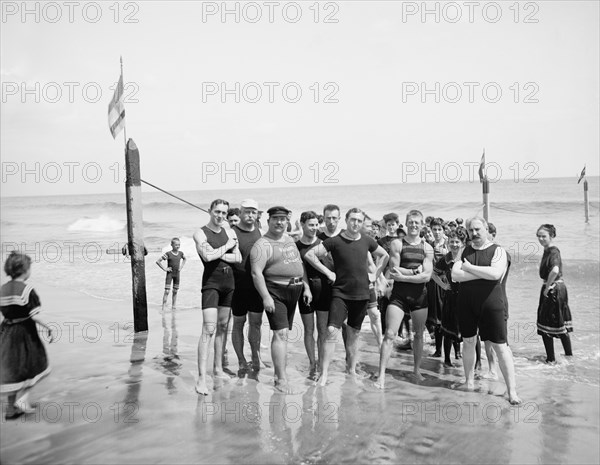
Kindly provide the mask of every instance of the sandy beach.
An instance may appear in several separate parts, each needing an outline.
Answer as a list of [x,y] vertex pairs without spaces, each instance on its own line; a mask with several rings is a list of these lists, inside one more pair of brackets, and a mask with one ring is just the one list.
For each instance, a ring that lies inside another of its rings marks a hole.
[[[476,392],[461,391],[462,367],[444,368],[439,359],[426,358],[423,365],[426,378],[419,386],[411,379],[412,353],[394,351],[385,393],[374,388],[371,379],[351,379],[342,373],[344,353],[339,343],[332,366],[331,384],[319,389],[308,378],[308,365],[302,341],[299,317],[291,336],[288,364],[291,381],[302,388],[299,395],[284,396],[273,390],[273,369],[263,368],[256,379],[232,377],[230,383],[211,385],[211,394],[207,398],[195,394],[196,350],[201,324],[201,311],[194,310],[160,313],[157,307],[149,307],[149,332],[134,334],[130,324],[132,309],[124,303],[98,300],[79,293],[35,284],[44,304],[44,317],[56,330],[57,341],[47,346],[53,372],[31,392],[37,411],[13,421],[2,420],[1,463],[239,463],[435,463],[598,463],[599,405],[597,386],[561,381],[541,381],[534,376],[521,374],[517,365],[517,383],[524,403],[518,407],[508,405],[503,381],[478,381]],[[375,372],[379,357],[366,321],[361,334],[361,368],[368,373]],[[269,366],[268,330],[265,325],[262,354]],[[229,341],[230,369],[237,373],[237,361]]]

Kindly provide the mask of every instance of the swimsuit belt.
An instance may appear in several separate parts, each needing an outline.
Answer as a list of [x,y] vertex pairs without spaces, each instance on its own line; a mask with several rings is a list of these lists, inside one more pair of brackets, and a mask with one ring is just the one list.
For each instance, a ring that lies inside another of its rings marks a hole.
[[300,276],[296,278],[291,278],[286,282],[287,281],[277,280],[273,280],[269,281],[270,283],[284,286],[293,285],[303,284],[303,280]]

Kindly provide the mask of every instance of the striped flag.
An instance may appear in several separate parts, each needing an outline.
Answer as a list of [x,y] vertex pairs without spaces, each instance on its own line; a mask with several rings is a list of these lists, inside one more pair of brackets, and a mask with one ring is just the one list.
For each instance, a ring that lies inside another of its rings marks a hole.
[[485,164],[485,151],[484,149],[481,159],[479,169],[479,174],[480,182],[484,182],[484,178],[485,178],[484,174]]
[[578,185],[581,181],[581,180],[585,178],[586,171],[586,167],[584,164],[584,168],[582,170],[578,180]]
[[110,131],[114,139],[124,127],[125,123],[125,111],[123,101],[123,78],[122,72],[116,88],[112,99],[108,107],[108,120]]

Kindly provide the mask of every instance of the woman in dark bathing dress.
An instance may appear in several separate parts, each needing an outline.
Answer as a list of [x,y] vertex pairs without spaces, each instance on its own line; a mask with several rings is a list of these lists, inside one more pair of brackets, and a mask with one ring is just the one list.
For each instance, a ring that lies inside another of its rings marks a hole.
[[540,265],[539,274],[544,283],[541,290],[537,314],[537,331],[542,337],[547,356],[547,363],[555,362],[553,337],[560,338],[566,355],[572,357],[572,351],[569,333],[573,331],[570,309],[568,303],[568,296],[567,289],[562,278],[562,263],[559,249],[551,244],[556,236],[556,230],[554,226],[549,224],[542,224],[537,231],[537,237],[540,243],[544,248],[544,253]]
[[445,284],[446,293],[445,291],[441,319],[441,327],[443,334],[443,340],[445,365],[450,367],[454,366],[451,361],[450,356],[451,347],[454,345],[456,355],[460,354],[460,343],[462,340],[458,323],[458,310],[457,306],[459,283],[451,281],[451,272],[453,265],[456,261],[461,259],[461,252],[465,245],[466,236],[461,231],[453,231],[448,234],[448,244],[450,251],[436,262],[434,268],[434,274],[444,274],[447,279],[445,283],[441,282],[438,285]]

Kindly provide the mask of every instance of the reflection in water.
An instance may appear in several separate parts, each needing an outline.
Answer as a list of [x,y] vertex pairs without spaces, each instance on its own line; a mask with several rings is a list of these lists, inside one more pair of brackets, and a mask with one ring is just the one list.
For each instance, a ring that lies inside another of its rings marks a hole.
[[[569,452],[570,438],[570,432],[572,428],[573,414],[572,409],[573,401],[571,397],[571,389],[560,386],[551,383],[546,389],[544,393],[551,400],[551,405],[542,406],[543,410],[540,413],[538,404],[531,403],[533,408],[528,411],[528,415],[522,420],[533,423],[540,421],[540,426],[541,440],[537,445],[536,449],[541,449],[538,459],[539,463],[565,463]],[[578,451],[573,451],[576,455]]]
[[177,393],[177,389],[175,383],[175,377],[179,376],[181,365],[179,361],[178,348],[177,313],[174,309],[171,313],[170,323],[167,312],[162,311],[163,343],[163,355],[160,364],[162,371],[167,375],[165,385],[169,394],[172,395]]
[[163,339],[163,352],[165,360],[179,359],[179,355],[177,353],[178,333],[177,328],[177,312],[172,310],[171,317],[170,328],[168,322],[169,324],[166,311],[162,313]]
[[143,365],[145,359],[148,331],[134,333],[134,338],[131,350],[130,361],[130,366],[128,372],[128,379],[126,380],[127,390],[122,411],[125,417],[122,423],[124,425],[136,424],[136,421],[128,421],[134,417],[139,409],[139,396],[141,388],[141,384]]

